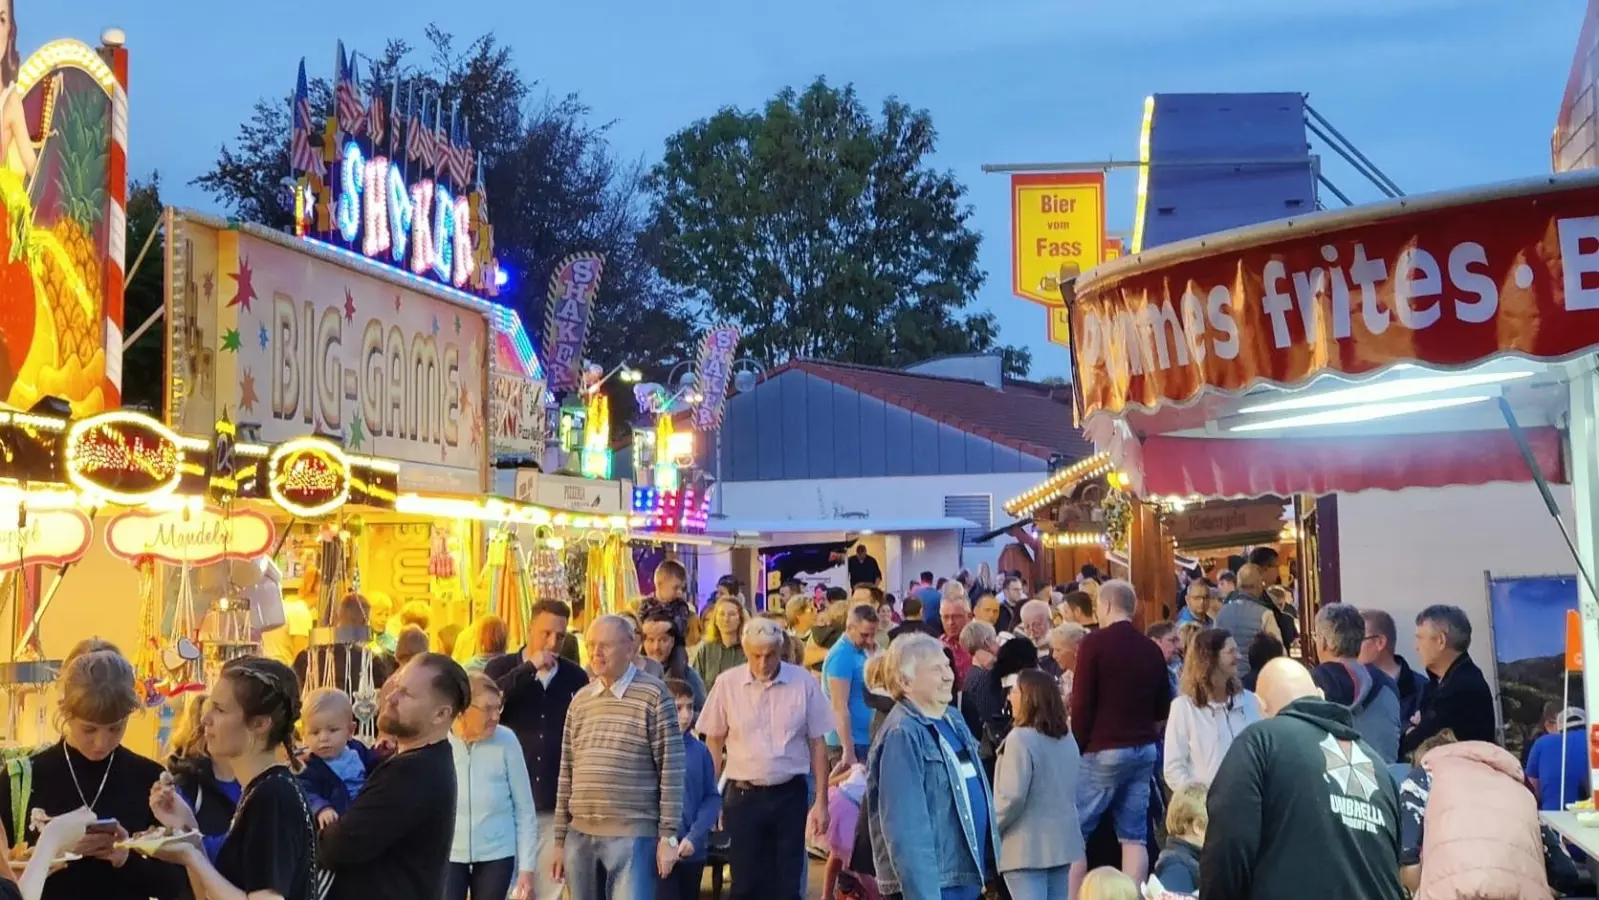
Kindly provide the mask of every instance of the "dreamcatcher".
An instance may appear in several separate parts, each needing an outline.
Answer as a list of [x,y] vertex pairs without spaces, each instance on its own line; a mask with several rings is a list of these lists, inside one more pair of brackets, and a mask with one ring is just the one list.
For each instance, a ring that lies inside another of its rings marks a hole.
[[165,701],[159,687],[165,675],[161,655],[162,616],[163,608],[156,565],[151,557],[142,557],[135,564],[139,577],[139,593],[141,600],[139,623],[139,638],[136,645],[136,652],[132,661],[136,679],[144,705],[153,709]]
[[199,626],[195,619],[196,601],[192,568],[186,564],[179,566],[174,608],[168,628],[160,645],[160,663],[165,676],[158,688],[162,695],[169,698],[190,692],[204,691],[203,652],[199,640]]
[[254,640],[255,626],[253,608],[253,598],[259,583],[267,579],[262,569],[256,562],[229,561],[222,564],[227,581],[205,621],[202,643],[205,654],[205,671],[208,684],[220,677],[221,668],[230,660],[259,653],[259,644]]
[[[333,628],[338,600],[358,590],[360,581],[354,543],[356,536],[363,531],[357,522],[352,529],[325,525],[319,530],[320,552],[320,577],[317,627],[313,628],[310,648],[307,653],[306,691],[327,688],[339,689],[351,697],[358,738],[368,743],[375,742],[378,707],[378,692],[373,670],[373,653],[365,648],[370,629],[363,627],[360,635],[339,633]],[[337,661],[341,654],[343,658],[342,676]]]

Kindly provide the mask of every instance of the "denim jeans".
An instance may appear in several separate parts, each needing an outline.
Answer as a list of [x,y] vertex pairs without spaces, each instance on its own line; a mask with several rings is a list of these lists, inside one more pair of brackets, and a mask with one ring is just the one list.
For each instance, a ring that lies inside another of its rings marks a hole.
[[565,874],[571,900],[654,900],[658,878],[655,859],[657,840],[652,837],[596,837],[569,830],[565,843]]
[[1068,900],[1070,865],[1050,868],[1019,869],[1005,872],[1003,878],[1012,900]]
[[1091,836],[1106,813],[1111,815],[1118,840],[1122,843],[1144,844],[1147,837],[1151,786],[1157,753],[1155,743],[1139,747],[1114,749],[1083,754],[1077,790],[1077,805],[1085,841]]

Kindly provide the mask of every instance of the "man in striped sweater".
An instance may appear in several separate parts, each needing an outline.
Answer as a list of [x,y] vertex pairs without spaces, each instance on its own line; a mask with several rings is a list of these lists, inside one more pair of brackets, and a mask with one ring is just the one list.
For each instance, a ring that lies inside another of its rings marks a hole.
[[590,627],[586,636],[594,682],[574,696],[564,727],[554,822],[554,877],[566,880],[573,900],[654,900],[656,878],[668,875],[678,857],[675,838],[680,822],[684,773],[683,746],[673,698],[663,682],[634,666],[638,645],[632,625],[620,616],[601,616]]

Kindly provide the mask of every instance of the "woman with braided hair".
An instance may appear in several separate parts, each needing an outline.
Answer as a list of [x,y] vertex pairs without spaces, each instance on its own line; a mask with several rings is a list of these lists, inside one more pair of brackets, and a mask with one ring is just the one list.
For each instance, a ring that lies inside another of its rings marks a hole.
[[[315,900],[320,879],[315,863],[315,824],[299,783],[283,760],[292,758],[293,727],[300,714],[300,685],[293,671],[278,661],[257,657],[244,657],[225,664],[202,719],[207,750],[214,759],[225,760],[243,787],[237,812],[213,864],[197,841],[168,843],[156,857],[185,867],[194,896],[206,900]],[[196,828],[195,814],[171,784],[164,780],[151,790],[150,809],[162,824],[178,832]]]

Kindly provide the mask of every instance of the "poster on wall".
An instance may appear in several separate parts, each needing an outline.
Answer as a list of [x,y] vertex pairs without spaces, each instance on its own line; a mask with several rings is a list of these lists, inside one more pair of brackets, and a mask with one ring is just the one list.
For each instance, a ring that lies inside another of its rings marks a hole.
[[[1541,722],[1545,704],[1561,701],[1566,670],[1566,616],[1579,607],[1576,576],[1562,575],[1500,578],[1489,575],[1487,587],[1492,628],[1492,645],[1505,747],[1520,758],[1524,747],[1542,731]],[[1570,706],[1584,707],[1580,672],[1570,678]]]
[[233,382],[222,390],[239,423],[260,423],[259,438],[271,444],[310,434],[327,435],[350,450],[407,463],[459,470],[477,484],[486,448],[485,396],[487,322],[482,314],[243,233],[237,239],[237,272],[229,273],[217,301],[237,318],[222,321],[218,352],[232,358]]
[[[6,125],[0,132],[0,201],[6,212],[0,227],[0,400],[26,410],[47,395],[68,400],[75,416],[87,415],[120,405],[124,203],[126,191],[126,52],[120,48],[101,53],[79,41],[64,40],[47,43],[19,65],[0,65],[0,113]],[[0,33],[11,29],[14,17],[0,24]],[[19,35],[3,34],[14,49]]]

